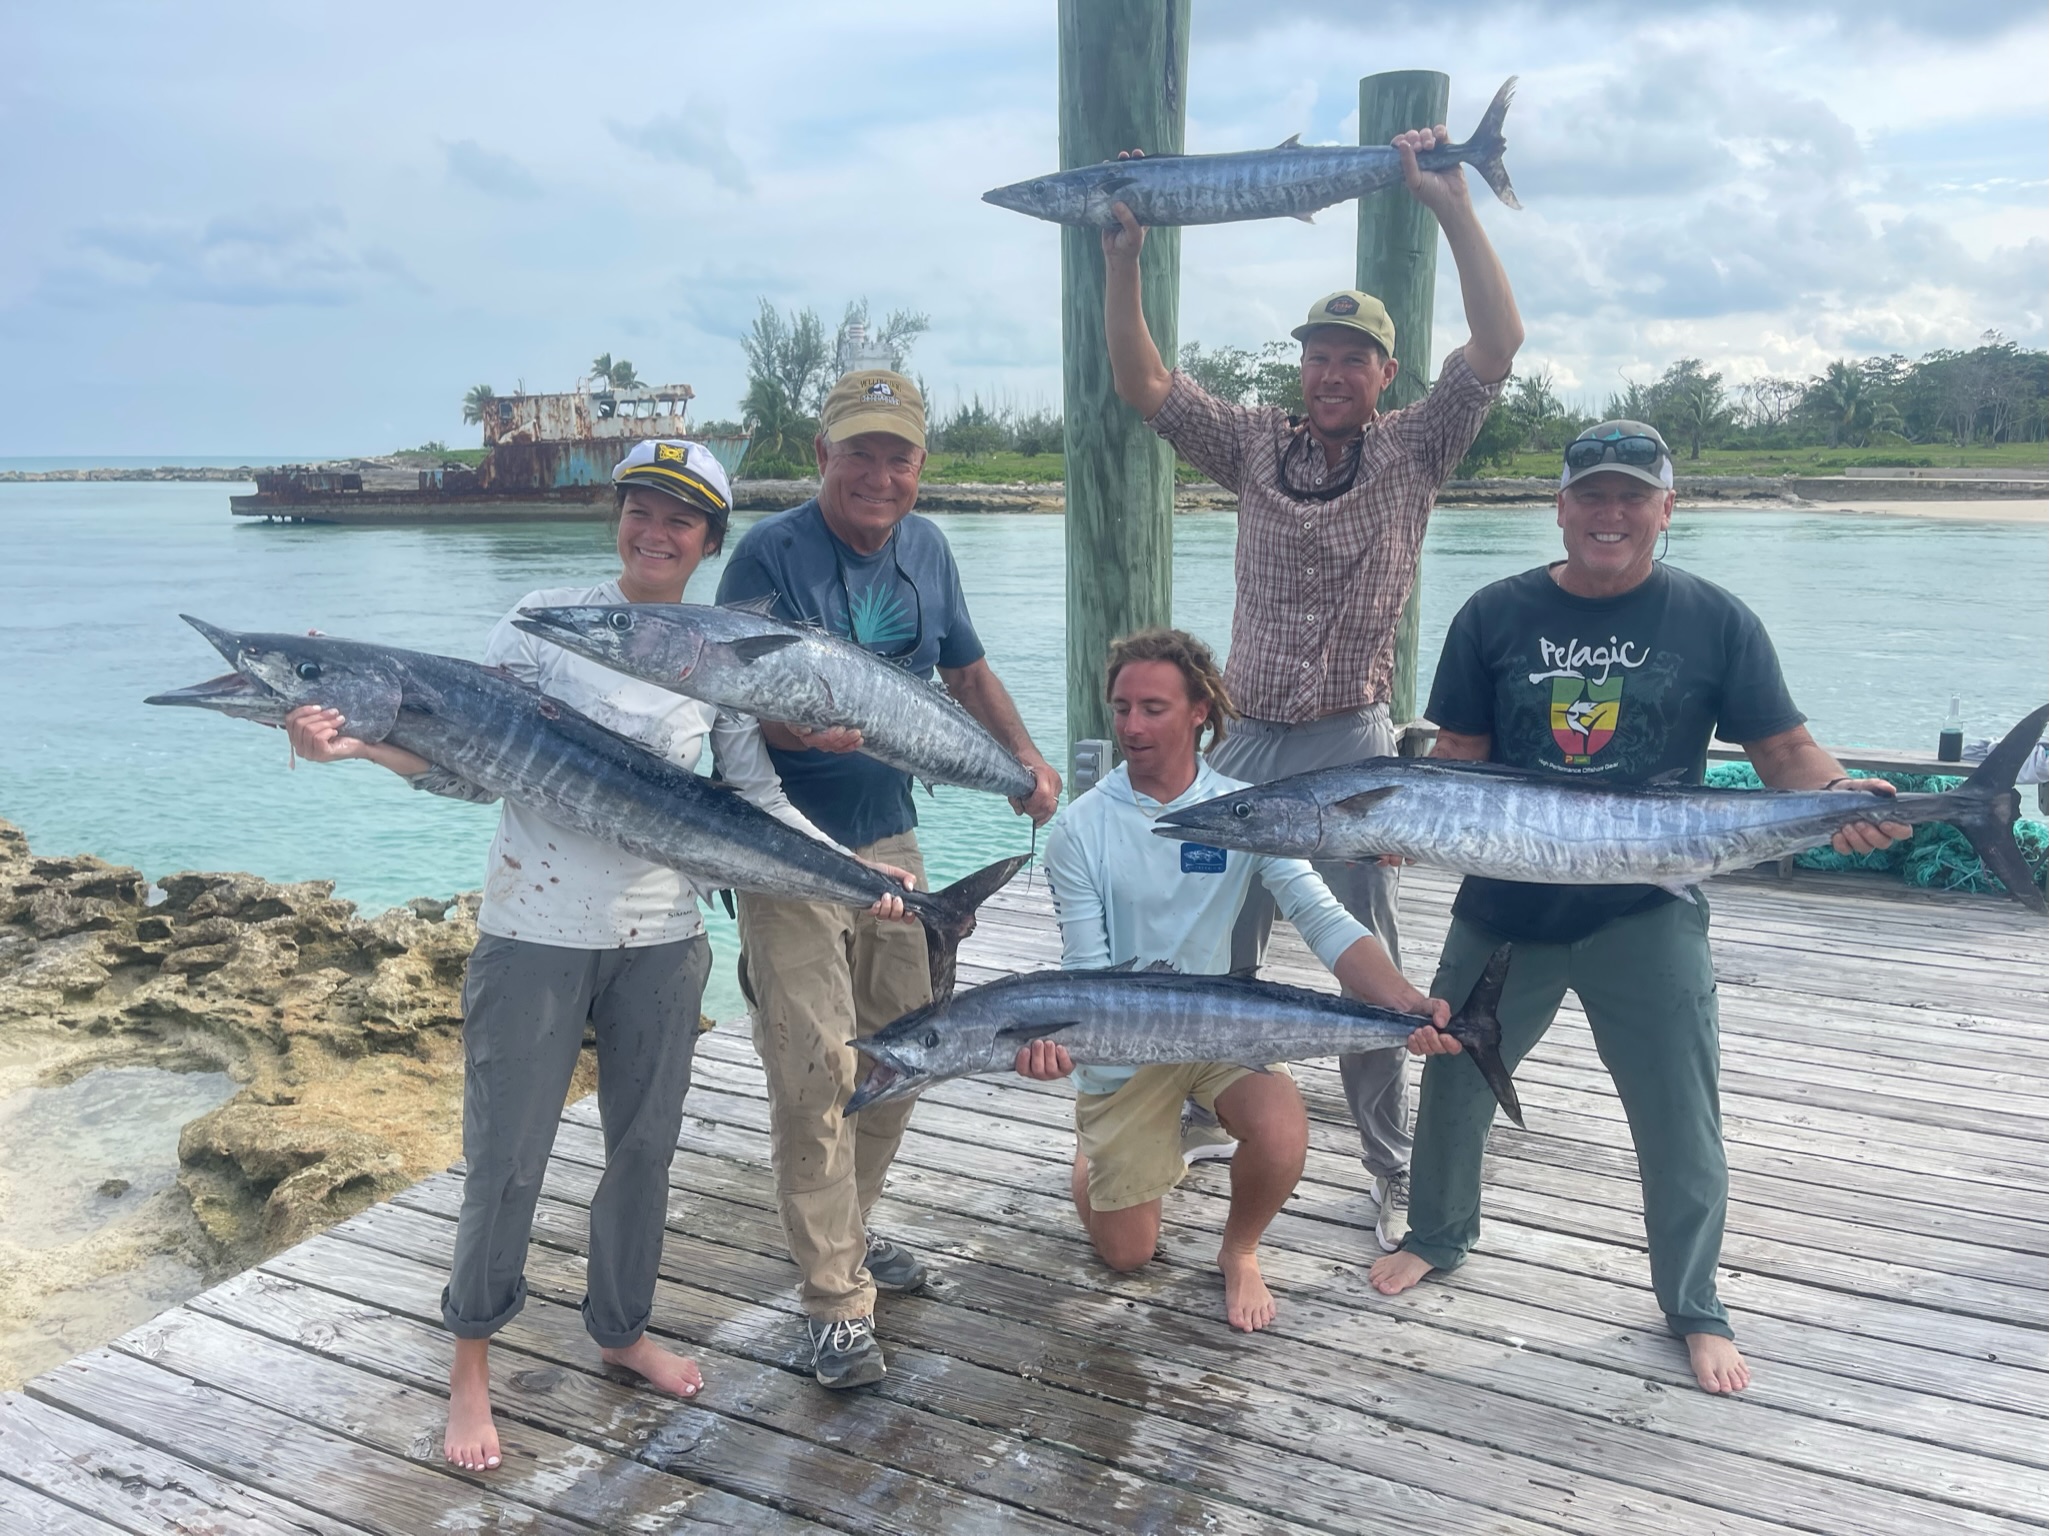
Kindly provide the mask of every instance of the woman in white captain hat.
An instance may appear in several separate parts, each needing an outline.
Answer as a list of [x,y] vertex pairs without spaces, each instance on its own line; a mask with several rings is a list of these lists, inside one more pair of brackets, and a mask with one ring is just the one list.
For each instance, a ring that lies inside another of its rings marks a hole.
[[[549,1152],[587,1024],[595,1029],[606,1169],[591,1203],[585,1324],[607,1362],[633,1370],[657,1388],[688,1398],[703,1385],[697,1365],[646,1336],[667,1211],[668,1180],[711,954],[688,879],[506,802],[492,849],[464,991],[464,1196],[442,1314],[456,1341],[445,1457],[468,1470],[490,1470],[502,1459],[489,1399],[489,1338],[524,1306],[524,1256]],[[525,595],[491,633],[484,658],[689,770],[697,766],[707,737],[723,781],[778,819],[826,840],[785,798],[754,721],[621,675],[518,630],[509,620],[525,607],[612,603],[679,603],[698,564],[719,551],[729,526],[730,488],[723,469],[703,445],[683,440],[640,442],[614,470],[618,576],[592,587],[543,589]],[[340,713],[303,707],[286,721],[297,753],[313,762],[368,758],[427,790],[471,800],[490,797],[402,749],[340,736]],[[901,918],[902,903],[892,896],[876,903],[877,916]]]

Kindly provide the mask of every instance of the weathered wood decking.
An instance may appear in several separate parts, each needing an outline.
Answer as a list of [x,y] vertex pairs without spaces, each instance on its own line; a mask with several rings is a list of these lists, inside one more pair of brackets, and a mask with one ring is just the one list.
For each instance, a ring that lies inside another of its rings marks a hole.
[[[443,1174],[0,1399],[0,1532],[160,1533],[723,1530],[1520,1533],[2028,1532],[2049,1526],[2049,929],[2003,901],[1935,899],[1849,879],[1715,886],[1733,1198],[1723,1287],[1757,1380],[1740,1400],[1695,1391],[1649,1297],[1628,1139],[1582,1021],[1569,1013],[1519,1075],[1531,1131],[1495,1133],[1483,1248],[1459,1275],[1391,1301],[1370,1292],[1354,1142],[1330,1064],[1300,1071],[1315,1123],[1307,1178],[1271,1233],[1266,1266],[1285,1309],[1269,1334],[1231,1335],[1210,1266],[1229,1176],[1209,1164],[1170,1199],[1161,1260],[1140,1276],[1117,1277],[1091,1261],[1065,1200],[1071,1137],[1063,1088],[987,1079],[940,1087],[917,1110],[878,1223],[941,1266],[928,1295],[884,1299],[891,1374],[878,1390],[835,1398],[809,1383],[771,1196],[761,1078],[741,1027],[706,1036],[683,1138],[655,1328],[696,1352],[710,1384],[700,1404],[667,1400],[603,1373],[577,1319],[586,1208],[602,1158],[593,1105],[565,1112],[529,1267],[532,1301],[501,1337],[496,1373],[508,1465],[475,1479],[437,1461],[449,1345],[436,1320],[459,1183]],[[964,981],[1051,962],[1057,953],[1041,886],[999,898],[972,944]],[[1446,919],[1450,881],[1411,871],[1404,894],[1412,973],[1426,977]],[[1290,936],[1276,947],[1276,973],[1310,981],[1314,966]]]

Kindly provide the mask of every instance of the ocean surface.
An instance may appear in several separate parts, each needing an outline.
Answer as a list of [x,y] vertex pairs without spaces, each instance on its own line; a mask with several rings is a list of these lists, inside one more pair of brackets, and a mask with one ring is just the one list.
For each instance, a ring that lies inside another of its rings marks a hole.
[[[21,825],[38,852],[89,852],[160,875],[183,869],[247,870],[274,880],[324,879],[368,910],[478,886],[496,812],[412,792],[371,764],[289,767],[281,734],[201,712],[144,708],[143,696],[220,673],[218,656],[176,616],[184,611],[236,629],[306,628],[475,658],[492,623],[529,590],[615,575],[617,564],[602,525],[381,529],[262,525],[229,517],[230,484],[0,484],[0,638],[6,660],[0,744],[0,816]],[[1994,736],[2049,695],[2049,532],[2039,525],[1682,508],[1670,540],[1670,561],[1736,591],[1763,617],[1817,738],[1833,746],[1932,751],[1952,691],[1963,698],[1967,737]],[[1049,760],[1065,765],[1063,521],[1058,517],[942,515],[985,646]],[[1547,509],[1441,509],[1425,545],[1420,697],[1453,611],[1478,586],[1557,556],[1558,533]],[[1175,521],[1175,619],[1223,650],[1229,642],[1235,517],[1208,513]],[[919,803],[934,878],[947,879],[1030,844],[1028,828],[998,799],[945,787]],[[731,921],[720,910],[710,921],[718,958],[707,1008],[720,1018],[739,1011]],[[719,579],[716,561],[700,570],[689,596],[707,602]]]

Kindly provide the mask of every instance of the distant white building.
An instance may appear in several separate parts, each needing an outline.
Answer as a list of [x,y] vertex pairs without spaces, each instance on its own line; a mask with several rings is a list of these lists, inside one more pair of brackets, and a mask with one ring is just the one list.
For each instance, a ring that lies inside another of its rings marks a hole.
[[865,324],[857,322],[845,327],[835,360],[836,378],[849,372],[866,369],[896,369],[898,365],[895,350],[884,342],[869,338]]

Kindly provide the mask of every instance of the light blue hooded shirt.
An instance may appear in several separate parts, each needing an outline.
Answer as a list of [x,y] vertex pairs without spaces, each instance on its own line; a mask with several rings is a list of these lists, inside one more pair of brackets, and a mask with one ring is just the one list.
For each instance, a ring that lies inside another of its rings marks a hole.
[[[1259,878],[1309,947],[1327,967],[1369,931],[1342,907],[1306,861],[1253,854],[1153,835],[1157,816],[1246,786],[1199,760],[1197,774],[1188,791],[1164,805],[1133,790],[1124,764],[1067,806],[1054,823],[1046,845],[1045,866],[1062,934],[1062,969],[1099,969],[1130,962],[1140,969],[1160,960],[1187,974],[1221,975],[1231,970],[1232,932],[1253,880]],[[1135,1067],[1082,1066],[1073,1073],[1077,1092],[1112,1093],[1133,1075]]]

